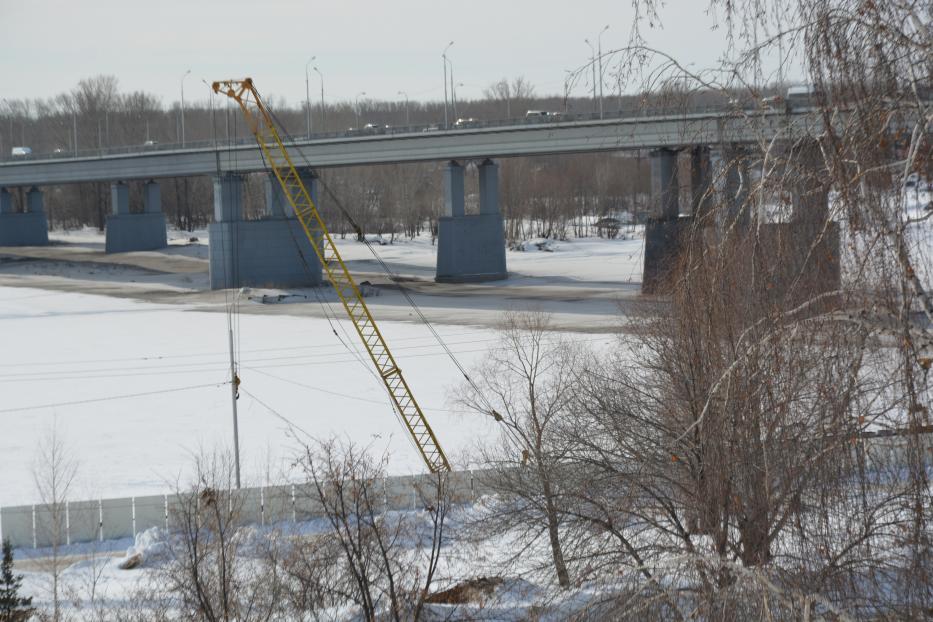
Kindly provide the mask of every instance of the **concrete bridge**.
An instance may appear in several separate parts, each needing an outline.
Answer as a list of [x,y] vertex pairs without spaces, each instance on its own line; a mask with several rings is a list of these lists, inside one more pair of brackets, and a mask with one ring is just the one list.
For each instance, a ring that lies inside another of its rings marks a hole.
[[[744,144],[780,135],[790,139],[822,131],[822,120],[806,110],[789,113],[770,111],[739,114],[733,111],[718,109],[687,114],[625,117],[578,121],[527,123],[508,125],[490,124],[465,129],[408,131],[366,136],[342,135],[289,142],[290,154],[295,165],[315,169],[329,167],[582,153],[724,144]],[[266,171],[259,149],[251,138],[243,144],[222,144],[183,149],[179,148],[155,149],[142,146],[103,151],[99,155],[75,157],[56,154],[0,163],[0,187],[35,186],[84,182],[100,182]]]
[[[315,170],[330,167],[435,161],[448,161],[444,174],[445,211],[439,222],[437,281],[466,281],[498,279],[507,277],[502,219],[498,202],[498,167],[495,158],[652,149],[652,190],[656,221],[666,222],[678,219],[676,160],[680,151],[691,150],[698,187],[711,182],[710,169],[727,160],[723,153],[776,137],[788,141],[822,133],[823,120],[811,110],[744,112],[722,108],[682,113],[623,115],[601,119],[489,122],[475,127],[440,130],[431,128],[392,130],[380,135],[360,135],[356,132],[289,142],[290,155],[313,195],[317,194]],[[86,182],[112,182],[112,214],[106,226],[108,253],[165,247],[165,219],[161,212],[157,179],[209,175],[214,178],[215,223],[211,225],[211,287],[290,286],[320,283],[320,269],[310,245],[295,241],[304,239],[274,179],[267,180],[267,217],[258,221],[242,220],[242,175],[267,170],[260,151],[253,141],[185,148],[128,148],[75,157],[53,154],[0,163],[0,245],[33,245],[48,242],[40,186]],[[646,280],[650,280],[669,257],[668,231],[654,228],[646,245]],[[480,214],[467,216],[464,207],[463,162],[476,161],[479,168]],[[130,209],[126,181],[145,180],[143,213]],[[29,188],[26,213],[14,214],[8,188]]]

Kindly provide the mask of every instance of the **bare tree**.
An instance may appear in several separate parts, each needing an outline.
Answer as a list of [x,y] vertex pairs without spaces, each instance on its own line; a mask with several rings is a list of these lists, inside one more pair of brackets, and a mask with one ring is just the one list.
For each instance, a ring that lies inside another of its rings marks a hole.
[[518,109],[534,97],[534,86],[527,81],[522,75],[513,79],[510,83],[507,77],[493,83],[483,91],[485,97],[488,99],[505,102],[506,106],[506,118],[512,118],[512,103],[515,102]]
[[78,468],[78,463],[62,436],[56,420],[46,431],[38,445],[33,465],[33,477],[39,499],[43,506],[35,526],[37,537],[44,542],[49,542],[49,554],[41,560],[41,568],[48,576],[48,588],[49,598],[52,604],[52,621],[58,622],[62,620],[62,602],[63,598],[62,573],[66,566],[60,550],[67,544],[68,514],[68,497],[72,492]]
[[313,486],[313,501],[321,507],[330,529],[314,543],[304,546],[315,561],[306,568],[291,566],[312,606],[332,606],[337,603],[353,602],[363,619],[420,620],[424,614],[426,601],[434,581],[446,535],[446,524],[451,502],[445,474],[432,476],[431,484],[419,489],[425,520],[385,510],[384,462],[375,462],[367,452],[352,445],[341,446],[332,440],[306,447],[301,463]]
[[565,494],[562,469],[566,460],[567,447],[559,433],[561,419],[567,417],[573,404],[576,375],[584,353],[568,339],[553,335],[548,316],[542,313],[513,311],[506,314],[499,332],[500,345],[490,351],[479,370],[471,374],[479,383],[463,386],[459,399],[464,406],[479,414],[494,416],[499,423],[500,435],[497,443],[479,447],[483,462],[492,468],[482,476],[488,486],[502,497],[500,501],[491,505],[488,515],[482,514],[478,521],[485,533],[517,532],[522,543],[515,556],[522,556],[542,537],[546,539],[550,553],[550,566],[560,587],[569,587],[572,578],[563,509]]
[[271,620],[280,614],[281,582],[277,577],[275,564],[249,563],[254,559],[265,559],[268,548],[254,549],[263,544],[252,541],[242,513],[244,498],[234,487],[234,469],[232,459],[227,453],[214,452],[196,457],[196,477],[188,488],[178,490],[169,508],[171,536],[168,541],[168,562],[160,567],[157,578],[161,589],[174,598],[182,615],[190,619],[218,622]]

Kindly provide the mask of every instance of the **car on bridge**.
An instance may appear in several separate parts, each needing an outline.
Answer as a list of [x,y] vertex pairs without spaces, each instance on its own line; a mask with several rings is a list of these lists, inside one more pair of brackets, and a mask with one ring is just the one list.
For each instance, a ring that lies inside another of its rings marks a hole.
[[471,128],[480,127],[480,121],[474,118],[460,118],[455,122],[454,127],[458,129]]
[[11,156],[14,158],[23,158],[28,157],[32,155],[32,149],[27,146],[14,146],[11,150]]

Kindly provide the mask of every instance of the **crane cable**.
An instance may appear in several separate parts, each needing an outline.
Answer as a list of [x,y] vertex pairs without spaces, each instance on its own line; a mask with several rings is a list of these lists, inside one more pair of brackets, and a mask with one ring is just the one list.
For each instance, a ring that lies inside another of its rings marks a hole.
[[[379,255],[367,239],[362,228],[353,218],[330,187],[320,176],[318,182],[332,200],[347,221],[357,234],[358,239],[364,243],[383,271],[398,288],[410,306],[460,372],[462,376],[485,404],[488,410],[487,414],[497,421],[502,421],[502,417],[488,399],[484,393],[470,376],[464,366],[457,358],[411,296],[399,278]],[[301,158],[307,168],[313,169],[304,152],[288,132],[282,122],[272,110],[267,107],[270,115],[282,131],[283,138],[290,142]]]

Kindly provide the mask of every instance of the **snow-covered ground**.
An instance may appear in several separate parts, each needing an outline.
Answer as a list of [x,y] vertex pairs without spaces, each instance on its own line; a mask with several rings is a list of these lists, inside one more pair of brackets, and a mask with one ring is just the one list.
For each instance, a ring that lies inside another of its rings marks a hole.
[[[124,299],[24,288],[0,288],[0,339],[5,346],[0,371],[2,392],[0,451],[4,464],[0,481],[0,505],[37,502],[31,469],[39,438],[54,424],[80,463],[75,499],[139,495],[166,491],[199,449],[229,444],[232,434],[226,315],[195,311],[181,305],[161,305]],[[344,348],[325,319],[242,313],[239,317],[238,352],[242,383],[238,405],[242,458],[246,480],[259,484],[264,476],[279,477],[296,445],[286,420],[315,437],[338,435],[391,452],[393,474],[421,470],[420,461],[390,409],[384,390],[361,357],[346,321],[338,331],[351,349]],[[424,326],[405,322],[381,322],[382,329],[446,449],[458,463],[468,462],[468,447],[489,432],[488,419],[457,410],[448,399],[448,391],[459,383],[460,374]],[[490,329],[437,326],[439,333],[466,366],[474,364],[497,339]],[[611,336],[581,335],[583,341],[607,341]]]
[[[31,472],[38,442],[53,425],[80,463],[73,499],[165,493],[199,450],[229,444],[232,437],[226,310],[229,294],[206,292],[206,232],[177,233],[166,252],[105,256],[102,235],[93,230],[52,234],[55,245],[39,252],[48,254],[6,264],[0,274],[0,339],[4,345],[0,374],[4,398],[0,411],[0,454],[5,458],[0,483],[0,507],[38,501]],[[298,304],[267,305],[247,300],[240,305],[238,356],[243,384],[238,407],[244,480],[255,484],[282,475],[297,445],[289,422],[315,436],[340,435],[391,452],[391,473],[420,472],[421,462],[391,411],[383,389],[361,355],[348,323],[340,321],[337,339],[314,294],[296,289]],[[582,342],[607,343],[617,322],[617,292],[638,292],[642,240],[588,240],[553,243],[551,251],[509,252],[510,280],[418,295],[417,300],[464,366],[473,366],[498,339],[490,327],[509,307],[543,308],[563,317],[568,328],[578,324],[591,332],[579,337]],[[469,464],[470,448],[490,432],[487,418],[459,411],[449,398],[462,377],[423,324],[419,323],[398,292],[387,288],[369,302],[415,393],[451,457],[462,466]],[[433,287],[434,249],[428,238],[376,247],[396,274],[422,280],[425,288]],[[377,272],[377,264],[364,244],[342,239],[340,248],[356,273]]]
[[[70,496],[77,499],[142,495],[170,491],[178,479],[188,480],[194,454],[230,445],[232,436],[226,306],[231,294],[206,292],[207,232],[177,233],[166,251],[103,256],[103,237],[94,230],[53,234],[54,246],[0,268],[0,384],[4,397],[0,409],[0,506],[38,502],[31,471],[38,443],[53,425],[79,463],[77,482]],[[390,474],[422,472],[421,461],[392,413],[383,390],[350,335],[349,323],[337,321],[338,338],[309,290],[253,292],[239,314],[237,354],[243,383],[238,404],[244,484],[278,483],[286,477],[303,435],[343,437],[388,453]],[[526,241],[523,251],[508,251],[508,281],[453,287],[433,284],[435,250],[429,239],[403,240],[375,248],[396,274],[411,279],[409,287],[448,345],[468,368],[499,342],[492,326],[505,309],[518,307],[551,310],[563,330],[578,331],[576,340],[599,349],[613,343],[619,302],[634,296],[640,286],[643,242],[637,237],[619,240]],[[470,449],[494,433],[491,419],[462,411],[451,398],[461,379],[457,369],[393,288],[385,288],[368,300],[412,387],[456,467],[472,466]],[[107,598],[119,603],[148,580],[150,570],[121,571],[116,556],[133,542],[122,540],[65,548],[76,562],[64,571],[64,584],[80,592],[94,575]],[[486,542],[481,549],[456,546],[447,552],[442,573],[448,579],[494,572],[507,543]],[[928,221],[910,231],[915,260],[926,284],[933,282],[933,230]],[[501,612],[520,611],[545,596],[539,587],[521,580],[502,591]],[[378,274],[379,268],[366,245],[340,239],[340,250],[357,275]],[[27,559],[36,553],[18,550],[18,565],[26,574],[25,592],[45,598],[47,576]],[[929,194],[908,203],[907,217],[923,219]],[[281,293],[299,304],[261,304],[259,299]],[[589,601],[586,585],[566,603]],[[158,544],[159,533],[142,535]]]

